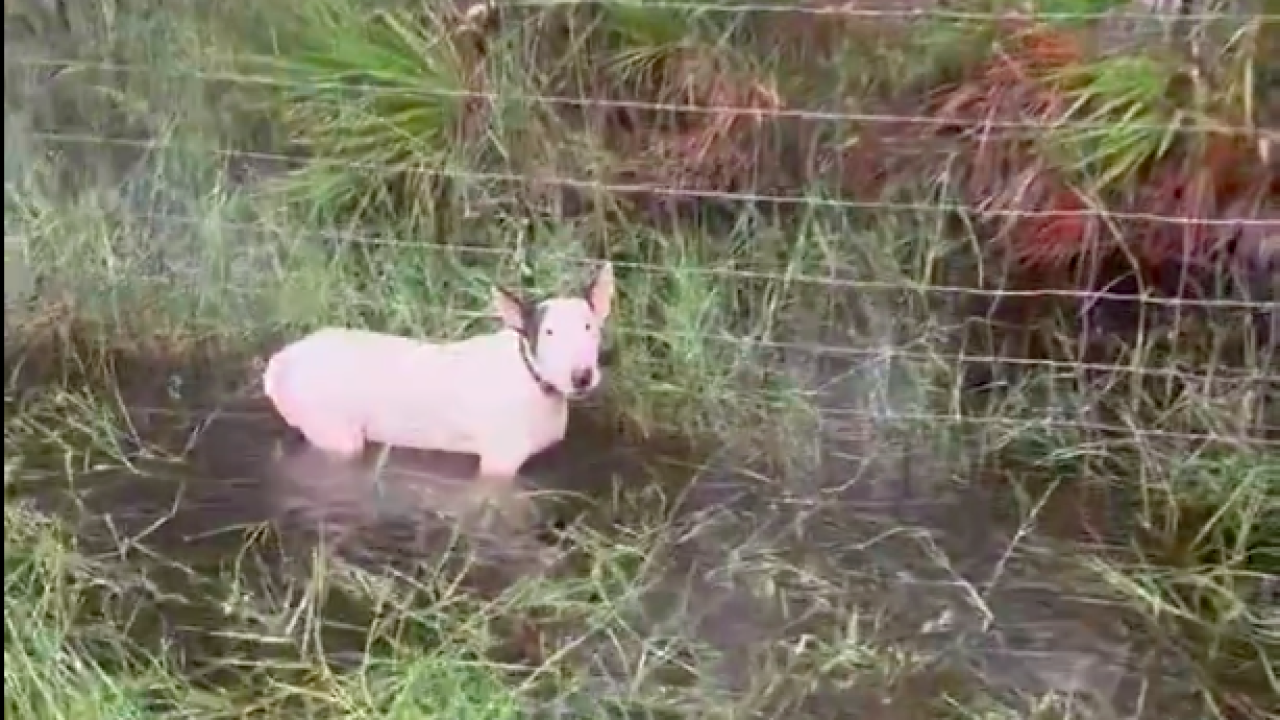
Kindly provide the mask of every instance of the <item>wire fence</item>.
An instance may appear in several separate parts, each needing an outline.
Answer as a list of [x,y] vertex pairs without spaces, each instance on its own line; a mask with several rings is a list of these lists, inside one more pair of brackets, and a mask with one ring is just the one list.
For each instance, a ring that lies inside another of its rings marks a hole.
[[[1137,221],[1185,226],[1240,228],[1254,226],[1272,230],[1278,226],[1277,221],[1269,218],[1234,217],[1222,218],[1176,216],[1151,213],[1113,211],[1102,207],[1046,210],[996,208],[940,202],[896,202],[884,200],[844,200],[811,195],[773,195],[745,192],[717,191],[643,183],[615,183],[553,175],[474,171],[462,169],[424,167],[420,162],[388,163],[337,161],[300,155],[240,150],[215,150],[211,153],[230,159],[272,162],[287,166],[303,162],[317,166],[327,166],[341,169],[404,173],[481,183],[503,183],[566,188],[590,192],[623,195],[659,195],[747,204],[800,206],[822,208],[947,215],[970,214],[1013,219],[1069,219],[1078,218]],[[35,131],[31,137],[54,144],[111,146],[150,151],[174,149],[170,142],[127,138]]]
[[[1002,13],[956,9],[934,4],[894,7],[892,2],[866,3],[847,2],[838,4],[817,2],[801,3],[780,2],[771,4],[742,2],[738,3],[686,2],[661,0],[505,0],[491,6],[504,8],[541,9],[564,7],[603,6],[623,7],[655,12],[672,12],[721,13],[741,16],[753,13],[875,19],[916,18],[950,21],[968,21],[985,22],[1021,14],[1025,7]],[[1139,10],[1058,11],[1036,10],[1033,17],[1043,20],[1090,20],[1113,19],[1142,20],[1187,20],[1195,22],[1239,21],[1242,17],[1255,17],[1267,21],[1280,18],[1278,14],[1241,11],[1201,12],[1177,8],[1176,4],[1189,5],[1193,4],[1145,0],[1134,4],[1144,6]]]
[[[1122,424],[1095,422],[1073,418],[1022,418],[954,413],[896,412],[889,417],[882,411],[850,407],[819,407],[815,411],[827,421],[892,421],[898,423],[916,423],[932,426],[951,426],[959,424],[998,429],[1012,429],[1024,431],[1050,431],[1104,434],[1113,437],[1127,437],[1140,446],[1142,441],[1151,439],[1195,443],[1222,443],[1229,446],[1242,443],[1245,439],[1239,434],[1225,431],[1220,433],[1188,432],[1148,427],[1138,423]],[[187,407],[181,408],[139,405],[125,405],[121,409],[136,417],[167,417],[202,423],[218,419],[267,420],[275,416],[271,411],[229,409],[225,407]],[[1248,440],[1248,444],[1271,449],[1280,449],[1280,441],[1263,437]]]
[[[427,97],[536,105],[544,107],[566,107],[640,111],[671,114],[838,123],[909,125],[942,128],[962,124],[954,119],[923,115],[838,111],[799,108],[743,106],[649,101],[619,98],[596,98],[486,91],[424,86],[414,88],[415,93]],[[337,83],[303,82],[274,76],[241,72],[164,68],[111,62],[44,59],[19,60],[23,67],[48,71],[52,75],[85,71],[150,75],[192,80],[196,82],[298,89],[334,89],[379,91],[380,87],[352,82]],[[1211,128],[1190,123],[1173,124],[1129,121],[1123,127],[1136,131],[1157,131],[1174,135],[1261,136],[1272,141],[1280,138],[1280,130],[1215,122]],[[1009,137],[1031,137],[1049,130],[1114,130],[1114,122],[1064,119],[1054,121],[1014,120],[991,117],[971,124],[985,133],[995,130],[1024,130],[1028,133]]]
[[[1152,293],[1135,294],[1104,290],[1087,291],[1049,287],[1033,288],[991,288],[930,282],[912,282],[910,278],[883,280],[752,269],[736,262],[734,267],[712,266],[679,268],[682,274],[741,280],[786,281],[793,284],[814,285],[836,290],[857,291],[903,291],[923,295],[986,299],[1086,299],[1092,301],[1129,301],[1152,307],[1236,310],[1265,310],[1273,307],[1270,302],[1235,298],[1166,297]],[[466,256],[487,256],[493,258],[511,258],[513,249],[479,245],[404,238],[394,234],[377,234],[373,231],[320,229],[308,229],[308,236],[317,241],[345,244],[407,248]],[[131,219],[179,226],[208,227],[212,224],[221,232],[247,236],[269,234],[274,230],[257,223],[171,212],[160,213],[138,211],[128,213]],[[669,265],[615,258],[611,263],[616,267],[651,275],[669,275],[674,272]],[[589,270],[595,260],[567,257],[564,262]],[[157,147],[146,142],[144,147]],[[136,147],[131,141],[127,146]]]
[[[865,211],[869,213],[1049,222],[1144,223],[1235,238],[1253,238],[1264,287],[1269,269],[1280,275],[1280,218],[1273,213],[1175,214],[1114,209],[1103,204],[1048,208],[1008,207],[992,201],[976,203],[892,201],[883,197],[834,197],[802,187],[789,194],[716,189],[671,183],[623,182],[586,173],[506,171],[464,166],[429,166],[420,159],[397,164],[328,158],[306,153],[214,148],[208,152],[222,160],[423,175],[469,184],[510,186],[516,194],[526,188],[556,188],[613,197],[650,196],[727,203],[737,208],[768,206]],[[687,331],[653,325],[630,324],[617,331],[639,337],[692,340],[861,360],[901,360],[954,367],[997,365],[1034,368],[1053,374],[1152,378],[1198,385],[1238,382],[1259,384],[1264,393],[1280,393],[1280,372],[1272,359],[1250,367],[1200,366],[1194,360],[1168,359],[1156,364],[1022,357],[930,347],[861,347]],[[1271,295],[1259,299],[1170,294],[1140,289],[1136,292],[1054,287],[997,287],[947,284],[904,278],[853,277],[749,267],[750,263],[736,258],[732,264],[679,268],[679,272],[721,279],[771,281],[851,292],[882,291],[914,293],[923,296],[995,300],[1076,299],[1083,305],[1131,301],[1146,307],[1186,310],[1244,310],[1275,326],[1280,280],[1270,279]],[[946,129],[962,124],[959,119],[931,114],[801,107],[782,102],[768,106],[529,93],[520,91],[423,86],[413,89],[418,96],[501,105],[629,111],[702,118]],[[772,4],[591,0],[509,0],[493,7],[500,12],[538,12],[570,7],[611,6],[652,13],[690,13],[744,17],[751,15],[872,20],[921,20],[987,24],[1010,15],[965,11],[936,6],[867,7],[854,3]],[[317,90],[324,87],[253,69],[232,71],[158,66],[112,60],[29,56],[6,58],[6,69],[42,76],[36,85],[48,86],[76,76],[145,76],[210,85]],[[1255,147],[1264,164],[1272,159],[1280,129],[1251,123],[1197,123],[1191,113],[1178,112],[1176,122],[1156,123],[1130,119],[1122,127],[1128,133],[1164,133],[1166,143],[1179,136],[1208,135]],[[1280,14],[1242,11],[1198,12],[1185,2],[1179,11],[1168,11],[1161,2],[1155,9],[1035,13],[1036,20],[1118,20],[1205,25],[1251,21],[1260,26],[1280,22]],[[510,260],[512,249],[405,237],[366,230],[325,228],[308,232],[315,241],[364,246],[411,247],[425,251]],[[72,130],[49,126],[28,131],[25,137],[47,148],[111,148],[151,153],[181,150],[180,140]],[[1029,138],[1065,130],[1093,133],[1115,130],[1115,122],[1068,118],[1050,121],[989,116],[973,120],[965,131],[988,141]],[[217,227],[217,232],[249,236],[273,231],[259,223],[176,212],[132,211],[132,218],[168,226]],[[1179,439],[1223,439],[1218,435],[1045,417],[1035,423]],[[675,272],[668,264],[618,259],[614,264],[634,273],[662,276]],[[952,414],[904,413],[915,420],[971,420]],[[979,421],[1025,427],[1027,418],[988,417]],[[6,249],[24,240],[6,219]],[[858,413],[850,408],[828,408],[824,413]],[[337,85],[349,90],[360,86],[345,81]],[[1274,349],[1259,356],[1273,358]]]

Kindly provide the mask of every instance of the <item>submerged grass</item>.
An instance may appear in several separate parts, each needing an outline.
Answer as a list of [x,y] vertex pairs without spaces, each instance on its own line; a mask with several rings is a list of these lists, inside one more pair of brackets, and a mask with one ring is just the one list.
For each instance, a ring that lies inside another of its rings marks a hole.
[[[1276,683],[1280,463],[1274,347],[1245,332],[1233,311],[1187,317],[1148,305],[1103,344],[1080,332],[1076,303],[1028,299],[1015,329],[975,312],[967,288],[1000,286],[978,230],[936,212],[840,208],[853,191],[840,157],[864,138],[841,123],[789,123],[769,114],[804,106],[875,114],[981,65],[995,28],[951,23],[898,24],[611,5],[463,14],[443,4],[385,4],[374,14],[347,0],[313,0],[275,9],[232,3],[51,4],[30,0],[6,4],[5,710],[28,718],[415,717],[1043,717],[1265,717]],[[353,557],[271,522],[252,482],[277,432],[249,400],[254,353],[315,326],[337,322],[446,339],[484,328],[492,279],[546,293],[572,286],[599,256],[615,259],[620,294],[605,395],[561,475],[581,475],[581,507],[550,547],[449,537],[428,554],[393,536],[395,552]],[[1119,186],[1160,149],[1157,131],[1064,136],[1065,169]],[[1113,61],[1090,76],[1088,105],[1132,119],[1177,114],[1126,68],[1168,71],[1146,56]],[[762,188],[814,200],[791,207],[607,190],[610,182],[748,193]],[[951,203],[946,164],[877,188],[916,205]],[[635,101],[625,108],[531,100],[542,95]],[[590,459],[626,453],[644,460],[624,468]],[[1095,10],[1094,3],[1052,2],[1050,11]]]

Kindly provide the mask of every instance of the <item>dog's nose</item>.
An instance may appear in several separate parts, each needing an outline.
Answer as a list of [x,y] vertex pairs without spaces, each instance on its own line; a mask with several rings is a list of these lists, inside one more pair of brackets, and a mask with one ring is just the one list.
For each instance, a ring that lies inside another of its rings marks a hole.
[[571,376],[571,382],[575,391],[584,391],[590,388],[594,379],[594,371],[590,369],[580,369],[573,372]]

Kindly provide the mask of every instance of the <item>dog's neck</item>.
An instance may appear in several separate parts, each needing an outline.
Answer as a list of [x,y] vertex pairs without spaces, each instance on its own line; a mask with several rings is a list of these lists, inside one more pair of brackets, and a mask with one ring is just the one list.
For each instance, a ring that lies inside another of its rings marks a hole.
[[518,351],[522,361],[531,377],[544,395],[559,399],[565,399],[564,394],[544,377],[538,367],[534,354],[534,349],[528,337],[522,333],[517,333]]

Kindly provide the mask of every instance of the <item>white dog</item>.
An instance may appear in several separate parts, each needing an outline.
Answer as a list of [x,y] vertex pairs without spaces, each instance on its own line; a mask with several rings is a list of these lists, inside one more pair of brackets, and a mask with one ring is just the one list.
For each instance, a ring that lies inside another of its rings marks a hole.
[[339,328],[323,329],[282,349],[269,360],[264,376],[264,391],[282,417],[316,446],[346,459],[360,455],[368,441],[409,448],[472,454],[480,457],[479,478],[511,484],[522,464],[531,456],[563,440],[566,431],[569,402],[595,391],[601,380],[599,357],[602,326],[609,315],[615,286],[611,263],[600,267],[580,297],[557,297],[532,304],[501,288],[493,289],[494,309],[504,324],[500,331],[445,345],[367,331]]

